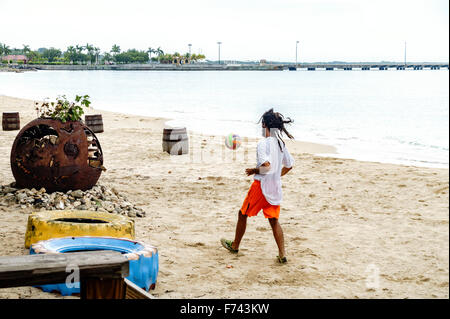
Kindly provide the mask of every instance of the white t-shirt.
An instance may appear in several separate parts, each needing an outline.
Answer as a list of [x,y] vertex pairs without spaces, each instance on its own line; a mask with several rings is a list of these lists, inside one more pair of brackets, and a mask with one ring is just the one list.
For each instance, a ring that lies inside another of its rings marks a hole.
[[262,192],[268,202],[272,205],[280,205],[282,198],[281,170],[283,166],[290,168],[294,165],[294,160],[287,149],[280,140],[280,143],[283,150],[281,151],[276,137],[270,136],[259,141],[257,147],[257,167],[259,168],[263,163],[268,162],[270,163],[270,170],[267,172],[259,172],[262,174],[255,174],[254,179],[260,181]]

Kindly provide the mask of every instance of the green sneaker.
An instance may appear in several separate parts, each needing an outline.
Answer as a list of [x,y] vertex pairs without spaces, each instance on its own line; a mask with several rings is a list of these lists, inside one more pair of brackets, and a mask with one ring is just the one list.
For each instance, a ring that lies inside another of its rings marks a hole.
[[232,245],[233,241],[224,239],[223,237],[220,241],[221,241],[222,246],[228,250],[232,253],[238,253],[238,250],[232,248]]
[[282,264],[287,263],[287,259],[286,257],[282,257],[282,258],[279,256],[277,256],[277,259],[280,264]]

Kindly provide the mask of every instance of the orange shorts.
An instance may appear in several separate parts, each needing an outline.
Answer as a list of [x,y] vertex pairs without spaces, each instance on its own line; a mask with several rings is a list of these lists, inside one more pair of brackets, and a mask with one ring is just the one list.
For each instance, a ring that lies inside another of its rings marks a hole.
[[271,205],[265,198],[262,192],[261,188],[261,184],[259,180],[254,180],[249,190],[241,208],[241,213],[250,217],[255,216],[262,210],[265,218],[274,218],[278,219],[280,212],[280,205]]

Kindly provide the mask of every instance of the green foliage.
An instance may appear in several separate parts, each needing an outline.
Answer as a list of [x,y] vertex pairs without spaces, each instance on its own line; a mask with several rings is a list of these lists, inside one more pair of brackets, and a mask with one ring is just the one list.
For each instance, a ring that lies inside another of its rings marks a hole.
[[44,59],[38,51],[30,51],[27,54],[28,59],[29,57],[29,63],[34,63],[36,64],[41,63],[46,61],[46,59]]
[[43,51],[42,56],[42,57],[47,59],[49,61],[47,62],[52,62],[61,56],[62,52],[58,49],[51,47],[53,48],[46,49]]
[[102,59],[103,61],[103,63],[108,62],[114,61],[113,60],[113,58],[111,54],[107,52],[105,52]]
[[79,121],[84,113],[83,107],[88,108],[91,103],[89,100],[89,95],[84,95],[82,96],[76,95],[74,102],[68,101],[65,95],[57,96],[56,102],[49,102],[45,101],[40,105],[36,101],[36,110],[41,118],[47,118],[58,119],[64,123],[68,121]]
[[205,56],[202,54],[191,54],[187,53],[182,56],[180,53],[176,52],[173,54],[163,54],[165,53],[160,54],[157,58],[160,63],[164,64],[173,63],[173,61],[178,60],[182,58],[186,60],[186,59],[192,61],[196,61],[205,59]]
[[139,51],[135,49],[131,49],[125,52],[115,54],[113,58],[115,62],[120,63],[145,63],[149,61],[149,57],[147,52],[145,51]]
[[[0,56],[11,54],[23,54],[27,55],[29,64],[40,64],[57,65],[64,64],[85,65],[91,63],[99,63],[108,64],[113,61],[117,63],[146,63],[150,60],[162,63],[174,63],[174,61],[189,60],[182,63],[194,62],[200,60],[205,59],[205,56],[201,54],[189,54],[187,53],[183,55],[177,52],[171,54],[165,53],[159,46],[157,49],[149,47],[145,52],[134,49],[130,49],[122,52],[120,46],[116,44],[113,45],[110,52],[104,52],[100,57],[100,49],[91,44],[70,46],[63,52],[56,48],[41,48],[36,51],[31,50],[29,46],[24,44],[22,49],[12,49],[5,44],[0,43]],[[7,61],[3,62],[1,63],[9,63]],[[157,56],[152,56],[154,54]]]
[[0,56],[5,55],[9,55],[11,53],[11,49],[5,44],[0,44]]
[[170,54],[162,54],[158,56],[159,62],[164,64],[171,63],[174,59],[174,55]]
[[113,55],[120,53],[121,49],[119,48],[121,47],[115,44],[112,46],[111,53],[115,54]]

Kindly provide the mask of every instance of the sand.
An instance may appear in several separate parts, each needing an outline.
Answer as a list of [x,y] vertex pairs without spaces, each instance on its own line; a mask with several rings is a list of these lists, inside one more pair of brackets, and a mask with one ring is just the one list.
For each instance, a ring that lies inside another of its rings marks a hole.
[[[104,153],[106,170],[99,180],[99,184],[114,187],[147,212],[146,218],[135,218],[137,239],[158,247],[160,256],[158,282],[152,294],[159,298],[449,298],[449,170],[367,162],[314,155],[320,153],[331,153],[335,150],[329,146],[289,141],[287,144],[296,161],[294,169],[283,178],[284,199],[280,219],[284,232],[289,263],[283,265],[277,264],[275,258],[278,252],[269,224],[261,214],[248,220],[247,230],[238,255],[234,255],[222,248],[219,241],[220,237],[233,238],[238,211],[252,180],[243,173],[246,167],[254,167],[256,140],[245,141],[236,152],[223,148],[223,137],[205,136],[190,132],[191,155],[171,156],[162,152],[161,140],[165,119],[102,112],[106,132],[98,134]],[[26,222],[31,210],[0,206],[0,255],[19,255],[28,253],[24,246]],[[14,181],[10,168],[10,150],[17,132],[0,131],[0,184],[5,185]],[[0,96],[0,111],[20,111],[22,126],[36,117],[32,101]],[[44,293],[36,287],[0,289],[0,298],[63,298],[57,294]],[[100,113],[91,109],[88,114]]]

